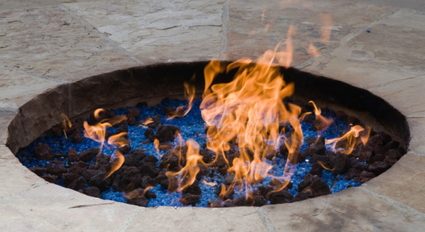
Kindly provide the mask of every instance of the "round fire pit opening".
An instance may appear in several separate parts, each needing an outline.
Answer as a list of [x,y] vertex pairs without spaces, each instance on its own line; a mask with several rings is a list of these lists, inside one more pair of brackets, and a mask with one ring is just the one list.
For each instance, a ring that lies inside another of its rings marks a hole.
[[[295,69],[281,67],[277,69],[287,83],[295,84],[294,94],[284,102],[283,106],[288,108],[290,113],[297,110],[290,105],[300,105],[299,117],[304,135],[301,139],[306,146],[299,145],[296,159],[291,159],[291,145],[286,135],[295,131],[295,124],[279,126],[282,142],[272,155],[261,157],[265,162],[254,166],[255,155],[252,149],[246,153],[252,160],[245,172],[253,175],[235,181],[242,170],[234,167],[242,153],[231,148],[221,161],[199,140],[206,139],[209,128],[204,128],[200,108],[200,97],[195,98],[191,112],[182,98],[184,83],[190,83],[197,96],[201,96],[205,85],[204,71],[210,61],[198,62],[158,64],[120,70],[87,78],[75,83],[65,84],[49,90],[23,105],[9,127],[8,147],[14,152],[23,164],[48,181],[79,191],[88,195],[144,206],[178,206],[223,207],[245,205],[259,205],[291,202],[340,191],[349,187],[357,186],[390,168],[407,150],[410,134],[406,119],[401,113],[382,99],[365,90],[334,80]],[[237,71],[232,69],[216,76],[212,84],[232,82]],[[257,181],[255,176],[265,171],[250,172],[261,168],[273,174]],[[104,138],[99,138],[96,125],[107,125]],[[328,126],[317,126],[318,117],[323,117]],[[169,109],[180,114],[175,120],[167,113]],[[232,62],[221,61],[221,66],[226,66]],[[209,170],[214,159],[214,171]],[[253,183],[245,185],[248,179]]]

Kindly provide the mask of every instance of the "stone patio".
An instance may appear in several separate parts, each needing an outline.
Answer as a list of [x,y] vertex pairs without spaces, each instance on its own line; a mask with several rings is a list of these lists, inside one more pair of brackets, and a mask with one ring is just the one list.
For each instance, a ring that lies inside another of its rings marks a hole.
[[[222,0],[196,1],[178,0],[174,1],[120,0],[91,1],[49,0],[0,0],[0,231],[243,231],[422,231],[425,227],[425,16],[425,4],[420,0],[399,1],[305,0],[261,1],[228,1]],[[47,182],[23,167],[5,145],[8,125],[21,105],[38,94],[59,84],[71,82],[93,75],[118,69],[157,62],[186,61],[215,58],[232,59],[248,56],[254,58],[283,39],[290,24],[295,26],[295,66],[304,70],[331,77],[367,89],[386,100],[401,111],[408,119],[412,136],[409,152],[388,171],[363,185],[331,196],[325,196],[295,203],[269,206],[208,209],[198,208],[144,208],[93,198]],[[323,12],[333,16],[332,35],[328,44],[320,44],[320,16]],[[321,57],[310,58],[306,48],[310,42],[320,45]]]

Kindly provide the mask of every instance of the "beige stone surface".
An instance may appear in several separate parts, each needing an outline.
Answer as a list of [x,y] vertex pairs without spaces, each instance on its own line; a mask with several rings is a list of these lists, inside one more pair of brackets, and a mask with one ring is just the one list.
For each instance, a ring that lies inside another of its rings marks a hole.
[[[16,194],[24,192],[36,187],[44,185],[48,182],[38,177],[33,173],[21,164],[9,150],[8,148],[3,145],[0,145],[0,181],[2,186],[0,189],[0,201]],[[0,219],[1,222],[1,216]]]
[[[48,0],[12,1],[0,1],[0,184],[0,231],[224,231],[421,231],[425,226],[425,202],[423,198],[425,182],[425,67],[425,8],[421,0],[395,1],[306,0],[262,1],[186,1],[108,0],[86,1]],[[126,67],[160,61],[197,60],[217,57],[224,58],[256,57],[266,49],[271,48],[284,38],[289,25],[296,25],[295,44],[295,64],[299,67],[365,88],[382,97],[407,116],[412,138],[408,154],[389,170],[361,187],[339,193],[296,203],[255,208],[246,207],[226,209],[168,208],[145,208],[96,199],[46,182],[25,168],[3,144],[7,134],[7,126],[20,106],[39,93],[62,83],[74,81],[92,75]],[[331,14],[333,20],[332,33],[329,44],[319,41],[322,14]],[[312,41],[323,55],[312,59],[305,48]]]
[[412,117],[407,119],[411,130],[411,139],[409,149],[414,153],[418,155],[424,155],[425,157],[425,144],[424,140],[425,130],[425,117]]
[[171,1],[127,1],[111,0],[68,4],[64,5],[73,13],[81,17],[129,52],[146,63],[157,61],[182,61],[217,58],[223,49],[222,18],[224,0],[200,1],[189,1],[185,0]]
[[[340,45],[350,34],[365,30],[369,24],[391,13],[394,9],[389,6],[377,6],[361,3],[357,1],[294,1],[290,0],[278,1],[267,1],[267,3],[252,0],[248,1],[229,1],[229,21],[227,30],[228,32],[228,56],[233,59],[245,56],[255,58],[261,54],[267,49],[273,49],[278,42],[284,41],[289,26],[293,26],[295,30],[293,37],[295,53],[294,58],[294,64],[304,66],[306,62],[309,63],[315,62],[315,59],[307,61],[313,57],[308,53],[308,47],[311,42],[315,45],[324,58],[334,49]],[[321,40],[321,31],[323,29],[331,32],[329,41],[325,41]],[[350,17],[346,17],[349,13]]]
[[391,198],[395,201],[401,202],[424,213],[425,213],[425,202],[423,198],[425,190],[425,160],[423,156],[420,156],[410,153],[404,156],[391,168],[377,178],[373,179],[365,184],[366,189],[370,190],[379,194],[387,196]]
[[87,76],[106,71],[111,71],[120,67],[132,66],[138,64],[124,50],[116,46],[90,25],[85,23],[76,16],[68,13],[61,6],[50,6],[41,8],[24,9],[0,11],[0,66],[3,72],[11,72],[32,77],[24,80],[22,84],[31,85],[36,81],[39,85],[48,84],[57,81],[68,81],[77,80]]
[[135,213],[145,210],[139,207],[139,208],[124,204],[109,202],[94,198],[82,195],[74,191],[50,184],[44,184],[46,185],[36,186],[27,191],[4,198],[0,198],[1,205],[0,210],[2,217],[0,221],[0,228],[4,231],[89,231],[128,231],[127,228],[135,218]]
[[12,111],[9,109],[0,108],[0,145],[4,145],[6,142],[6,138],[7,140],[8,133],[7,129],[10,122],[14,117],[16,113],[16,111]]
[[399,80],[416,78],[422,76],[424,68],[422,64],[425,58],[423,57],[425,41],[422,39],[425,32],[425,25],[423,25],[423,13],[418,12],[411,10],[400,10],[369,25],[369,32],[364,30],[347,37],[339,47],[333,51],[329,63],[320,71],[334,77],[365,88],[376,87]]
[[269,231],[257,212],[256,208],[250,207],[243,207],[223,209],[216,208],[212,209],[200,208],[181,208],[161,207],[159,208],[151,209],[137,214],[136,218],[127,230],[132,231],[137,231],[142,228],[147,231],[231,231],[250,231],[254,232]]
[[335,195],[321,197],[292,204],[264,206],[264,210],[272,225],[275,231],[377,231],[420,231],[425,225],[425,218],[423,214],[413,211],[395,202],[378,197],[361,189],[362,187],[350,189]]

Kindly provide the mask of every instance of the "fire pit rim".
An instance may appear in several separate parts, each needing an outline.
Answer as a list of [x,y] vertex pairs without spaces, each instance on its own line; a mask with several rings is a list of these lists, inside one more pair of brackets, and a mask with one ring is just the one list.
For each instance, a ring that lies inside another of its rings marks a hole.
[[[18,145],[12,139],[14,133],[14,129],[19,121],[19,117],[25,117],[29,111],[32,104],[36,104],[44,98],[51,98],[50,94],[56,95],[62,90],[68,89],[72,86],[84,86],[85,83],[98,84],[96,81],[110,78],[116,78],[123,74],[127,74],[133,77],[139,70],[146,70],[179,66],[192,65],[196,66],[199,65],[204,65],[209,61],[200,61],[196,62],[183,62],[163,63],[140,66],[123,69],[88,77],[72,83],[63,84],[42,93],[33,98],[22,106],[20,108],[8,128],[9,132],[6,144],[14,154],[20,147],[15,146]],[[403,115],[396,109],[390,105],[384,100],[368,91],[348,84],[341,81],[335,80],[327,77],[319,76],[301,71],[293,68],[286,69],[282,67],[282,72],[292,72],[304,74],[310,76],[312,75],[322,81],[326,81],[335,85],[342,85],[357,91],[361,91],[362,95],[367,95],[370,97],[375,98],[382,103],[387,104],[389,110],[393,110],[393,113],[398,114],[397,117],[402,119],[400,123],[400,127],[404,127],[407,133],[403,136],[407,147],[410,139],[410,131],[405,116]],[[46,114],[49,116],[56,119],[54,114]],[[229,62],[228,60],[223,62]]]

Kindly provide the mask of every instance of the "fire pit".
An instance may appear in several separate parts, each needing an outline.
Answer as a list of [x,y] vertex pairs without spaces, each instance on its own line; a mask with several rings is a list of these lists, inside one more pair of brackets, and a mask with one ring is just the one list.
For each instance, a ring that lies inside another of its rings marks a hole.
[[260,205],[291,202],[336,192],[359,185],[387,170],[406,152],[409,138],[409,130],[404,116],[383,100],[366,91],[341,82],[289,68],[239,60],[235,62],[218,61],[164,64],[159,64],[122,70],[96,76],[75,83],[60,86],[41,95],[24,105],[9,127],[8,145],[24,165],[46,180],[92,196],[144,206],[177,206],[222,207],[246,205]]

